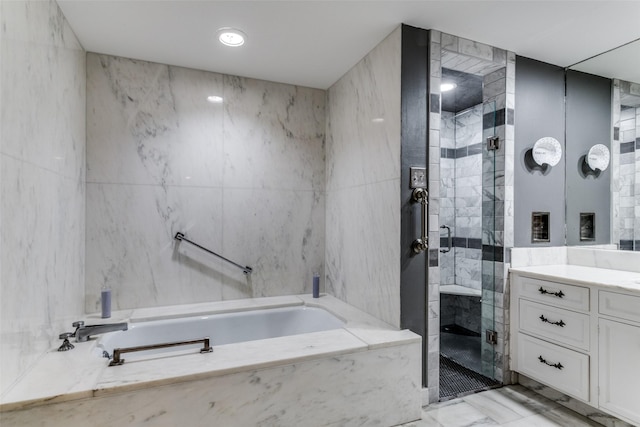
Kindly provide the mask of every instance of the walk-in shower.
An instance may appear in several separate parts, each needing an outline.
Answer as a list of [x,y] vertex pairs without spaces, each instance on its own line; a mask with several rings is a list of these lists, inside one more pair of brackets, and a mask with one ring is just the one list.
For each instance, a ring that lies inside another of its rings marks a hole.
[[[495,310],[491,293],[495,277],[490,256],[486,253],[495,240],[495,182],[496,176],[495,153],[486,141],[494,135],[499,118],[492,83],[498,80],[504,81],[504,68],[488,62],[466,58],[462,55],[442,50],[442,79],[440,137],[440,204],[439,221],[441,234],[440,255],[440,398],[449,398],[463,393],[496,385],[494,367],[494,344],[492,335]],[[452,89],[444,91],[446,82]]]

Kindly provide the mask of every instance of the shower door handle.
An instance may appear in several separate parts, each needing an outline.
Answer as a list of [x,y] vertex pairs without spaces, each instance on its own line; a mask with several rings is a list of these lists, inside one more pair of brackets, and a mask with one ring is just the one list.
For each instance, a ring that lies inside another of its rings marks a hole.
[[449,226],[443,225],[439,227],[447,230],[447,236],[448,248],[446,249],[440,249],[441,254],[442,253],[446,253],[452,250],[452,238],[451,229]]
[[421,204],[421,236],[417,239],[413,241],[412,245],[412,249],[415,254],[418,254],[425,251],[428,248],[426,232],[426,227],[427,195],[428,197],[427,190],[423,188],[414,188],[412,195],[412,200]]

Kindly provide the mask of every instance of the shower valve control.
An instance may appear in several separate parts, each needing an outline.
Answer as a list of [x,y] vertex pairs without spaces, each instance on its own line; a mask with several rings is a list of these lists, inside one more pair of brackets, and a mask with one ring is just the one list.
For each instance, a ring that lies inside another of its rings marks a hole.
[[410,189],[421,188],[427,188],[427,175],[426,168],[420,167],[410,167]]

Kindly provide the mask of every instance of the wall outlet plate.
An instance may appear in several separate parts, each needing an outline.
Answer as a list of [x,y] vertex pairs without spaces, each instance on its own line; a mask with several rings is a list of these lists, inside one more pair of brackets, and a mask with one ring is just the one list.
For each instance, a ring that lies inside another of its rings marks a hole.
[[421,188],[427,188],[427,175],[426,168],[422,167],[410,167],[410,189]]

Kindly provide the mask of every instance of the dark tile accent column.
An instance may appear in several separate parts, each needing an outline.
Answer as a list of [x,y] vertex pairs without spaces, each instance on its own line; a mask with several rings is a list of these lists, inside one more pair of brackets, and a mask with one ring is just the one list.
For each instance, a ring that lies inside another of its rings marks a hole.
[[428,83],[427,78],[429,53],[428,49],[429,31],[403,25],[402,30],[401,100],[401,203],[402,207],[401,218],[401,287],[400,291],[401,327],[406,328],[422,336],[423,356],[422,385],[426,386],[428,381],[426,368],[427,348],[426,290],[427,276],[427,256],[431,255],[429,251],[414,255],[411,249],[411,242],[420,235],[420,205],[411,201],[412,191],[410,187],[409,170],[411,166],[428,167],[427,151]]

